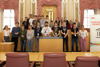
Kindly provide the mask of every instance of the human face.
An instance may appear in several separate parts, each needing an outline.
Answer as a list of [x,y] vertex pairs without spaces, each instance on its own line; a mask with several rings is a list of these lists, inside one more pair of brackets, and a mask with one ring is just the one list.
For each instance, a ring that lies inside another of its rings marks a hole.
[[21,29],[24,30],[24,26],[22,26]]
[[25,21],[27,21],[27,18],[25,18]]
[[63,22],[63,26],[65,27],[66,26],[66,22]]
[[47,24],[46,22],[45,27],[48,27],[48,23]]
[[29,26],[29,30],[33,29],[31,28],[33,27]]
[[15,25],[17,28],[19,24],[17,23]]
[[40,23],[37,23],[37,26],[40,26]]
[[5,26],[6,31],[8,28],[8,26]]
[[55,23],[55,26],[57,26],[57,23]]
[[84,30],[84,26],[81,26],[81,29]]
[[73,25],[75,30],[76,27],[76,24]]

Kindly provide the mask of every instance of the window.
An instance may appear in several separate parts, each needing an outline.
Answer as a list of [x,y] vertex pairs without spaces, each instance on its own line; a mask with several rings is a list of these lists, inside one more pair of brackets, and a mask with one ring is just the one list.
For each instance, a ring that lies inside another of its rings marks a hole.
[[5,9],[3,15],[3,29],[5,25],[9,25],[7,26],[10,28],[10,32],[15,25],[14,12],[14,10],[10,9]]
[[84,24],[83,24],[85,28],[90,28],[90,18],[88,18],[92,15],[94,15],[94,9],[86,9],[88,10],[84,10]]

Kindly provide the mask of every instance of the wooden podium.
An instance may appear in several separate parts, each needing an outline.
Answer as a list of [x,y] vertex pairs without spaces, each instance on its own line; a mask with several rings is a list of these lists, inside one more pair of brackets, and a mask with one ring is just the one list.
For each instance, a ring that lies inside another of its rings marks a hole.
[[39,42],[39,52],[63,52],[63,41],[62,37],[40,37]]
[[12,42],[0,42],[0,52],[14,52],[14,43]]

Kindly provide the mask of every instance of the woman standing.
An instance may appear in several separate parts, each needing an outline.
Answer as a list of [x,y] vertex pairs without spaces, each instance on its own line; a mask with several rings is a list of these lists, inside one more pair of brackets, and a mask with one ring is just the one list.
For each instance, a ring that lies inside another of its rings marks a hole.
[[3,41],[6,42],[10,42],[10,31],[7,25],[4,27],[3,34]]
[[29,24],[29,28],[27,32],[27,37],[28,49],[29,52],[32,52],[33,48],[33,40],[34,34],[34,30],[32,30],[32,26],[30,25]]
[[42,34],[41,33],[42,27],[40,27],[40,22],[37,22],[37,25],[35,29],[35,38],[36,48],[36,52],[38,52],[39,39],[39,38]]
[[82,52],[86,52],[87,51],[86,47],[87,43],[87,39],[86,41],[88,34],[87,30],[85,30],[83,25],[82,24],[81,29],[79,32],[80,39],[81,49]]

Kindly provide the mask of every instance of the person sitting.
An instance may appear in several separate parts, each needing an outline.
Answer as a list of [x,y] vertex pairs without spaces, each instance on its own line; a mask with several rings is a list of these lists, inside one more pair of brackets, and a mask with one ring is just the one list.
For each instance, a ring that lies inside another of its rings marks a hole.
[[53,27],[52,28],[53,32],[52,33],[54,37],[58,37],[60,34],[60,28],[58,26],[57,22],[55,22]]
[[46,20],[45,25],[45,27],[43,27],[41,32],[42,34],[42,36],[47,37],[49,37],[51,35],[52,31],[50,27],[49,28],[49,24]]

